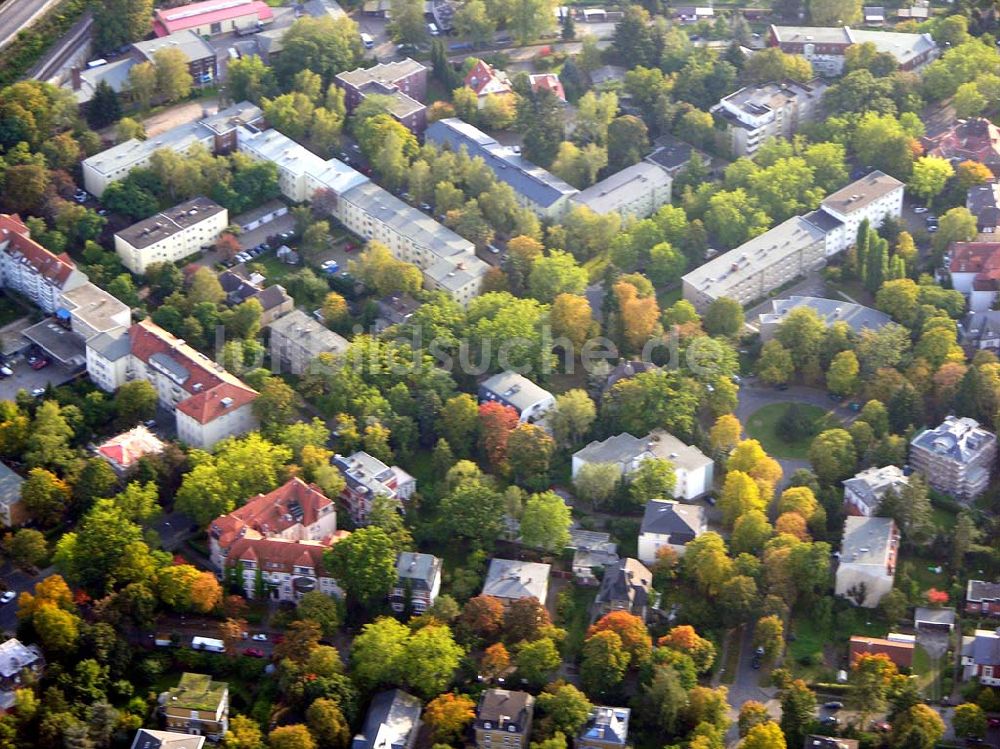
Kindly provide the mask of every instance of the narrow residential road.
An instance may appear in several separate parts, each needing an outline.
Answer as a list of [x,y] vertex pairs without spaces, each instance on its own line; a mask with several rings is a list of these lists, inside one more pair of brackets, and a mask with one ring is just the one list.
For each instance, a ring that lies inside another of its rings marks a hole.
[[0,7],[0,48],[9,44],[20,31],[26,29],[51,8],[58,4],[59,0],[6,0]]
[[732,684],[728,685],[729,716],[732,722],[726,737],[726,746],[732,746],[738,739],[738,730],[737,719],[741,706],[748,701],[753,700],[764,704],[770,715],[776,719],[780,718],[780,706],[777,696],[777,690],[772,687],[760,687],[761,671],[753,669],[752,664],[754,651],[753,642],[753,626],[746,626],[743,630],[738,669]]
[[[19,594],[26,591],[31,591],[38,582],[54,573],[54,567],[46,568],[33,575],[24,572],[7,563],[0,568],[0,577],[3,581],[7,590],[11,590]],[[11,602],[0,606],[0,633],[14,633],[17,627],[17,598]]]

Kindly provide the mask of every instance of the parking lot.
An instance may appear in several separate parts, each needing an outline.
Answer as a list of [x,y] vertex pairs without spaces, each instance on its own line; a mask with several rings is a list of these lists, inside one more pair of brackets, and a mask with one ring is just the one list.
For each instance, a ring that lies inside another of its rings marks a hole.
[[58,386],[72,379],[74,374],[54,363],[40,370],[33,370],[23,356],[18,355],[9,359],[7,364],[13,371],[14,375],[0,380],[0,400],[14,400],[19,390],[23,389],[29,392],[37,388],[44,388],[48,385]]

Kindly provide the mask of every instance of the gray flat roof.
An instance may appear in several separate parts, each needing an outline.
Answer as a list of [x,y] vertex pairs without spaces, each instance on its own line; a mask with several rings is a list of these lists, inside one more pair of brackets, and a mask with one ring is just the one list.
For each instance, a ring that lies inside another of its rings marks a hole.
[[9,504],[20,499],[21,486],[24,482],[23,478],[12,470],[7,465],[0,462],[0,504]]
[[573,202],[586,205],[597,214],[611,213],[618,210],[655,188],[668,188],[671,184],[670,176],[662,169],[647,162],[639,162],[614,174],[573,196]]
[[780,43],[795,43],[802,44],[807,43],[830,44],[851,44],[850,30],[845,27],[819,27],[797,26],[784,26],[772,25],[771,29]]
[[158,150],[165,149],[184,151],[197,143],[207,142],[214,134],[200,122],[191,122],[178,126],[147,140],[130,139],[88,158],[83,161],[83,165],[105,175],[109,175],[124,167],[147,159]]
[[508,370],[494,375],[480,384],[480,389],[491,393],[522,411],[543,400],[552,397],[551,393],[527,378],[523,375]]
[[720,255],[685,275],[682,280],[701,290],[717,296],[725,295],[725,290],[760,271],[801,250],[825,239],[825,232],[803,218],[796,215],[761,235],[750,240],[736,248]]
[[891,518],[850,516],[846,518],[841,550],[840,564],[883,565],[887,560],[893,535],[894,522]]
[[864,177],[827,196],[821,203],[821,207],[843,214],[847,214],[862,208],[899,188],[905,187],[903,182],[876,169]]
[[188,29],[165,36],[133,43],[133,47],[149,60],[153,60],[155,53],[165,49],[177,49],[183,53],[189,62],[216,57],[215,51],[202,37],[192,30]]
[[63,300],[68,303],[69,311],[97,332],[109,332],[121,326],[127,327],[131,323],[130,307],[91,282],[89,282],[69,291],[61,294]]
[[327,352],[341,352],[347,349],[349,345],[348,341],[313,318],[300,310],[293,310],[287,314],[280,317],[267,326],[270,330],[298,343],[316,354]]
[[399,61],[381,63],[369,68],[357,68],[351,71],[345,71],[335,76],[336,80],[342,81],[358,87],[370,81],[379,81],[385,83],[392,83],[426,69],[422,64],[410,58]]
[[140,249],[150,246],[218,214],[227,210],[206,197],[198,196],[119,231],[116,235],[133,247]]
[[61,364],[72,365],[83,363],[86,359],[85,343],[82,337],[56,323],[51,318],[42,321],[24,331],[23,335],[57,359]]
[[857,333],[864,329],[878,330],[891,322],[891,317],[883,312],[860,305],[840,300],[802,296],[792,296],[785,299],[771,300],[772,311],[761,314],[759,318],[762,324],[781,322],[792,310],[805,307],[812,308],[827,325],[840,321],[847,323]]

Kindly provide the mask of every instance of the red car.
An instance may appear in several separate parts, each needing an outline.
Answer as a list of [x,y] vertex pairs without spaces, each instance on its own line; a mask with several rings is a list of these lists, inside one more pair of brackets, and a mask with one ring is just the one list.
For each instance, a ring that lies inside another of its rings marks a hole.
[[1000,727],[1000,718],[996,717],[989,717],[988,720],[988,727],[993,728]]
[[247,648],[243,651],[243,655],[256,658],[263,658],[267,656],[264,651],[259,648]]
[[31,368],[35,370],[40,370],[48,366],[50,362],[44,358],[38,358],[30,362]]

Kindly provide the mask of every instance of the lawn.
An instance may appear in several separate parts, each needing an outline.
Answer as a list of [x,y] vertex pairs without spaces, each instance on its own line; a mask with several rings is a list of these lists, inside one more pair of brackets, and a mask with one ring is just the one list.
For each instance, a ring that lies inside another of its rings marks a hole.
[[835,611],[830,617],[817,617],[813,611],[796,612],[789,632],[793,635],[788,642],[785,664],[793,669],[795,676],[810,682],[831,681],[839,664],[827,663],[824,654],[824,646],[833,645],[840,652],[846,651],[847,641],[851,635],[861,635],[881,637],[885,635],[887,626],[877,613],[852,607],[841,601],[834,603]]
[[812,435],[795,441],[788,441],[778,434],[778,424],[786,412],[794,405],[801,409],[815,424],[813,435],[835,424],[836,420],[830,412],[812,404],[774,403],[761,408],[751,415],[746,425],[746,429],[748,436],[759,441],[766,452],[773,457],[795,459],[806,459],[812,439]]

